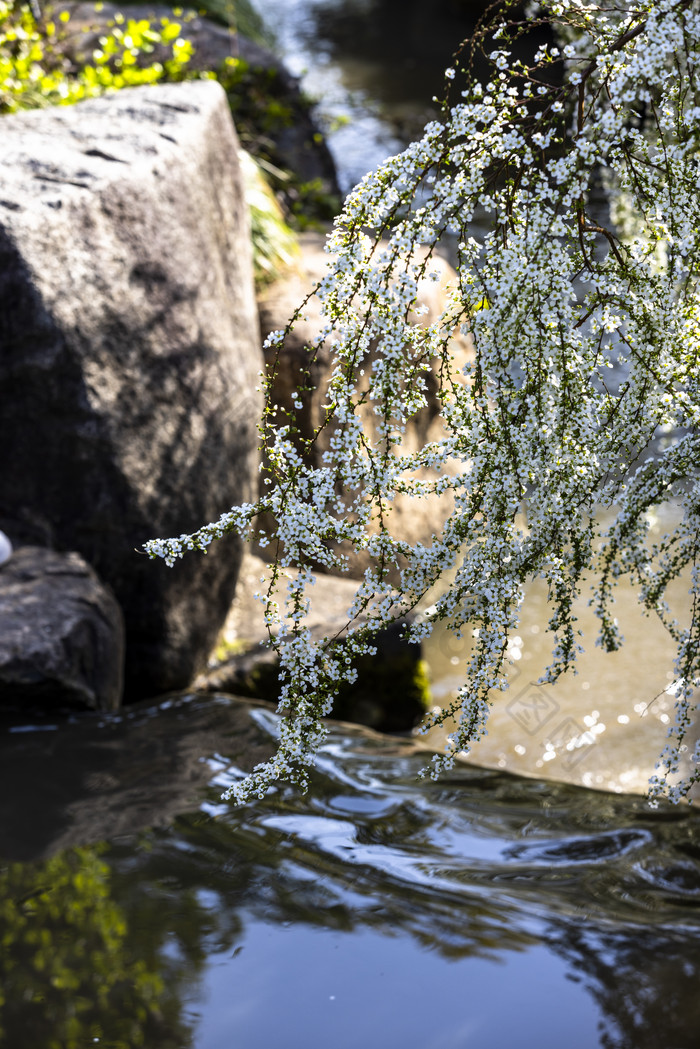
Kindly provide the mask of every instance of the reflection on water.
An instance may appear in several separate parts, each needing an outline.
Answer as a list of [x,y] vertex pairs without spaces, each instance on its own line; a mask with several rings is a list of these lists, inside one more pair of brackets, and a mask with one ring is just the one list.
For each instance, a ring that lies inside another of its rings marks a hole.
[[140,939],[138,923],[127,920],[126,912],[113,894],[110,862],[104,858],[106,846],[70,849],[39,865],[0,863],[0,1045],[11,1047],[78,1049],[101,1040],[108,1017],[110,1046],[146,1046],[173,1047],[192,1044],[192,1027],[182,1020],[180,994],[183,974],[169,966],[159,949],[167,930],[151,928],[147,937]]
[[[333,731],[307,798],[287,788],[239,811],[219,803],[221,788],[239,774],[219,748],[202,751],[213,783],[193,786],[186,810],[160,828],[121,835],[104,844],[66,850],[39,864],[0,862],[0,941],[3,945],[0,1024],[12,1049],[76,1045],[269,1049],[353,1049],[362,1044],[399,1049],[462,1049],[473,1042],[487,1049],[560,1049],[689,1047],[694,1045],[700,1017],[696,991],[700,967],[700,823],[692,810],[664,807],[651,812],[641,798],[608,794],[466,766],[436,785],[415,780],[424,756],[413,743],[343,726]],[[243,711],[258,735],[275,731],[275,718],[268,710],[218,698],[197,699],[191,716],[215,704],[217,720],[227,708],[239,724]],[[149,722],[157,744],[159,714]],[[71,763],[80,764],[79,748],[72,748]],[[46,789],[36,768],[37,790]]]
[[[672,668],[677,647],[658,620],[644,615],[634,590],[623,580],[616,589],[615,614],[625,641],[619,652],[607,653],[595,645],[599,623],[588,603],[591,594],[584,591],[575,609],[585,651],[577,662],[577,674],[567,674],[552,686],[535,683],[551,659],[552,640],[546,626],[550,613],[545,585],[537,582],[528,585],[521,624],[509,643],[508,691],[495,696],[486,736],[473,746],[470,757],[478,764],[620,792],[645,792],[675,715]],[[426,643],[426,659],[430,667],[432,696],[437,706],[447,707],[464,679],[464,669],[472,639],[459,640],[442,628]],[[683,575],[669,587],[668,600],[681,622],[688,608],[688,579]],[[653,524],[652,541],[677,523],[676,511],[671,508]],[[442,750],[449,727],[428,734],[429,746]]]
[[451,0],[435,0],[430,5],[421,0],[406,0],[399,6],[385,0],[254,0],[255,6],[274,33],[280,52],[291,71],[302,78],[304,90],[317,101],[317,114],[328,131],[328,142],[338,169],[339,184],[343,192],[349,191],[363,176],[390,155],[401,151],[434,115],[431,99],[442,90],[442,75],[458,42],[469,32],[484,2],[454,4]]
[[[290,70],[302,79],[303,88],[316,102],[316,113],[326,130],[329,146],[337,166],[340,189],[346,193],[369,171],[377,167],[388,156],[399,152],[422,133],[426,121],[434,119],[439,107],[432,100],[443,95],[443,75],[460,43],[472,33],[489,0],[361,0],[252,0],[264,22],[273,31],[279,51]],[[524,57],[545,40],[539,28],[516,44],[515,52]],[[481,76],[486,70],[477,62],[475,73]]]

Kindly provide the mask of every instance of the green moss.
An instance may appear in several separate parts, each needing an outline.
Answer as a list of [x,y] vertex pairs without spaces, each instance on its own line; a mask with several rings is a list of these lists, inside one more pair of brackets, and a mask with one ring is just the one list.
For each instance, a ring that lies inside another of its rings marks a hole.
[[210,659],[211,664],[216,665],[224,663],[231,658],[242,654],[249,650],[251,646],[248,642],[239,639],[231,640],[220,637]]
[[[219,22],[230,27],[234,30],[262,45],[268,47],[274,46],[275,40],[274,35],[265,24],[260,14],[249,0],[204,0],[196,5],[198,10],[214,21]],[[135,3],[142,0],[134,0]]]
[[361,657],[356,663],[358,674],[356,683],[351,686],[347,685],[339,692],[334,705],[333,716],[339,719],[362,724],[384,732],[401,732],[410,730],[420,721],[431,703],[431,696],[426,662],[408,650],[395,653]]

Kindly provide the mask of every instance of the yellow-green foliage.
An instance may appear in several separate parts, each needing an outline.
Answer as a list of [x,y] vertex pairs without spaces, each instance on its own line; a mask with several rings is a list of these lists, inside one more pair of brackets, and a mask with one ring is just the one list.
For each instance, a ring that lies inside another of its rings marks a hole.
[[245,149],[254,156],[266,180],[282,203],[285,218],[301,229],[332,220],[339,209],[339,201],[333,194],[329,194],[318,178],[304,183],[294,172],[286,170],[284,157],[279,153],[275,140],[279,132],[291,127],[299,120],[305,118],[309,104],[307,99],[290,96],[288,82],[277,68],[252,65],[239,57],[229,57],[213,75],[225,89],[240,139]]
[[229,659],[247,652],[252,647],[252,643],[239,639],[229,640],[223,636],[220,636],[210,660],[210,666],[216,666],[224,663]]
[[[0,0],[0,114],[51,105],[66,105],[101,94],[108,90],[157,82],[162,79],[181,80],[193,51],[191,43],[180,38],[181,24],[165,17],[156,22],[132,19],[118,13],[112,26],[101,38],[89,61],[83,64],[73,63],[60,47],[62,33],[70,15],[63,11],[54,22],[49,9],[39,22],[29,5],[8,0]],[[166,47],[170,56],[163,61],[144,62],[143,57],[151,54],[157,45]]]
[[0,862],[0,1044],[31,1046],[35,1049],[82,1049],[100,1040],[105,1021],[111,1025],[109,1045],[123,1047],[147,1046],[149,1033],[155,1034],[162,1021],[167,995],[165,985],[152,960],[139,957],[131,945],[125,915],[111,897],[110,869],[100,856],[102,846],[70,849],[36,865]]

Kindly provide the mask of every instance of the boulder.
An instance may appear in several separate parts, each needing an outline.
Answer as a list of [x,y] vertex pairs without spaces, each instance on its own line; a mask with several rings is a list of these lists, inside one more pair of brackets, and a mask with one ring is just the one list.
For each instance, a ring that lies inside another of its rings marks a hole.
[[15,551],[13,557],[0,568],[0,702],[24,706],[36,701],[84,706],[106,711],[117,709],[121,701],[124,654],[124,627],[121,611],[114,597],[101,583],[96,574],[77,553],[60,554],[40,547],[26,546]]
[[262,403],[255,390],[262,361],[253,284],[248,215],[239,174],[236,137],[223,89],[213,81],[131,89],[71,106],[3,117],[0,204],[0,445],[5,451],[0,477],[0,525],[15,544],[37,538],[41,544],[79,552],[114,591],[126,620],[126,686],[129,700],[184,686],[205,662],[233,597],[240,553],[237,540],[217,543],[206,558],[194,554],[170,569],[138,552],[146,539],[188,533],[253,495],[257,481],[257,427]]
[[[326,343],[310,364],[308,346],[315,342],[327,319],[321,315],[319,298],[312,295],[304,307],[302,315],[286,338],[277,361],[275,349],[267,349],[266,367],[271,371],[275,362],[271,399],[286,412],[293,412],[297,429],[302,438],[309,439],[325,417],[323,406],[328,402],[328,387],[333,363]],[[325,237],[318,233],[305,233],[300,239],[300,263],[258,295],[258,303],[262,335],[285,328],[291,316],[326,273],[329,257],[324,249]],[[407,542],[428,544],[452,509],[452,496],[448,493],[439,498],[419,499],[398,495],[384,516],[393,535]],[[409,453],[445,435],[441,421],[437,367],[436,363],[433,372],[426,375],[427,405],[408,422],[401,451]],[[437,281],[426,277],[418,283],[418,304],[427,309],[419,321],[426,327],[438,320],[447,303],[449,293],[457,278],[452,266],[441,256],[432,256],[428,270],[438,274]],[[455,379],[462,382],[461,370],[473,356],[472,340],[457,330],[452,336],[451,349]],[[314,441],[310,465],[320,466],[332,434],[332,422]],[[352,576],[361,578],[369,559],[343,547],[342,553],[348,557]],[[302,409],[293,408],[301,367],[308,368],[311,390],[298,397]],[[435,479],[435,472],[419,471],[411,476]],[[274,522],[261,521],[263,529],[274,535]],[[417,253],[422,256],[428,249],[418,248]]]
[[[403,635],[409,619],[402,619],[374,636],[376,656],[364,656],[356,660],[357,680],[352,686],[343,686],[334,700],[332,717],[364,725],[385,732],[407,732],[421,721],[432,699],[421,644],[408,644]],[[193,686],[204,691],[231,692],[237,695],[277,703],[279,692],[279,662],[274,651],[265,645],[268,635],[264,620],[264,604],[254,596],[265,587],[260,582],[270,578],[270,565],[246,550],[243,559],[236,596],[207,670],[196,679]],[[356,585],[352,580],[319,575],[310,593],[310,610],[305,622],[315,640],[336,635],[342,639],[348,624],[347,612],[355,597]],[[286,596],[287,577],[296,573],[291,568],[278,583],[275,596],[281,606]]]

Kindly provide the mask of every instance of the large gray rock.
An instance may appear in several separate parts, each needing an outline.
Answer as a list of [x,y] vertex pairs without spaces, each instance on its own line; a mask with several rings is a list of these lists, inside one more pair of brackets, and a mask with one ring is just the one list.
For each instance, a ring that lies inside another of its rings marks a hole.
[[111,587],[124,610],[127,634],[126,680],[129,699],[186,685],[205,660],[233,597],[240,551],[236,540],[215,545],[206,558],[194,554],[170,569],[137,553],[145,539],[190,532],[253,494],[257,478],[258,374],[262,364],[253,282],[248,216],[239,175],[236,137],[223,91],[214,81],[133,89],[68,107],[2,117],[0,196],[0,525],[11,539],[79,551]]
[[95,573],[77,553],[60,554],[40,547],[26,546],[16,551],[11,559],[0,568],[0,701],[21,705],[34,702],[69,703],[104,710],[116,710],[121,699],[124,652],[124,629],[121,611],[114,597],[100,582]]

